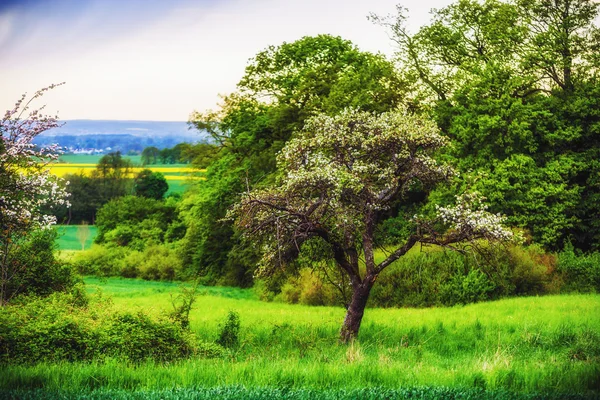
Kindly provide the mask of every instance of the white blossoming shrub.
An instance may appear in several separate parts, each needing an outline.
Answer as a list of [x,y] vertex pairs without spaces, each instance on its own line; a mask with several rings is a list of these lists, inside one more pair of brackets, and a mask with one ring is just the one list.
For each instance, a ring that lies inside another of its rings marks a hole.
[[53,85],[36,92],[27,102],[25,94],[16,103],[13,109],[6,111],[0,123],[0,265],[2,275],[0,279],[0,305],[8,301],[8,282],[28,267],[15,261],[12,256],[31,231],[37,229],[47,229],[56,222],[54,217],[44,213],[43,209],[54,204],[68,204],[68,195],[60,179],[50,174],[47,165],[58,158],[59,150],[56,145],[38,149],[34,144],[33,139],[44,131],[58,126],[57,118],[42,114],[43,107],[29,112],[31,102],[42,96],[44,92],[58,85]]
[[488,207],[484,202],[484,198],[477,193],[467,193],[456,196],[456,204],[449,207],[443,207],[436,205],[437,214],[443,223],[448,225],[453,229],[463,234],[472,237],[480,236],[492,240],[508,241],[514,238],[512,231],[504,227],[505,218],[499,214],[493,214],[487,211]]

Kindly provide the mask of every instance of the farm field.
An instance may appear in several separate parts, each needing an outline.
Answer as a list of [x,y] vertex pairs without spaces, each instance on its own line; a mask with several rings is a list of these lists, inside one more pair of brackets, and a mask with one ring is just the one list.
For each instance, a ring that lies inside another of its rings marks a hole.
[[[56,241],[59,250],[82,250],[81,244],[77,236],[77,232],[80,226],[78,225],[56,225],[55,228],[59,236]],[[90,233],[89,237],[85,242],[85,249],[89,249],[91,246],[97,234],[97,228],[93,225],[88,225]]]
[[[85,154],[64,154],[59,156],[59,162],[72,164],[74,163],[93,164],[97,164],[104,154],[95,154],[91,155]],[[131,161],[135,165],[141,165],[141,155],[127,155],[123,154],[122,157]]]
[[[171,164],[165,165],[159,164],[155,165],[141,166],[141,156],[122,156],[132,161],[133,165],[131,176],[132,178],[137,174],[144,169],[149,169],[153,171],[162,173],[165,177],[169,185],[169,190],[166,194],[175,193],[182,193],[190,181],[199,179],[203,179],[204,170],[196,170],[192,168],[187,164]],[[53,164],[49,168],[52,174],[62,177],[68,174],[84,174],[89,175],[95,168],[102,155],[62,155],[59,159],[59,163]]]
[[[416,309],[367,309],[358,341],[348,346],[340,345],[337,339],[344,312],[342,308],[293,305],[261,302],[251,289],[206,287],[199,289],[198,299],[190,315],[191,329],[203,342],[214,342],[228,312],[234,310],[240,315],[240,346],[223,356],[211,359],[199,358],[168,364],[151,363],[129,364],[111,360],[100,363],[68,363],[8,366],[0,373],[0,388],[5,391],[39,388],[43,391],[22,392],[19,398],[51,398],[51,394],[75,399],[86,393],[91,398],[209,398],[220,395],[231,398],[543,398],[598,398],[600,386],[600,296],[590,294],[519,298],[448,308]],[[112,306],[117,310],[143,310],[160,316],[170,310],[172,297],[178,290],[178,284],[113,278],[103,279],[85,278],[86,291],[112,297]]]

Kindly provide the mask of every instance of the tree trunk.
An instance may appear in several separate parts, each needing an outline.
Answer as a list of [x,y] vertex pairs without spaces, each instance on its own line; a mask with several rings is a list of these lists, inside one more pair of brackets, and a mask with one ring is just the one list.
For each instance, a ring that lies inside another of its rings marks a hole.
[[353,286],[353,291],[351,301],[340,332],[340,341],[343,343],[347,343],[357,337],[364,312],[374,280],[373,278],[368,276],[359,284]]

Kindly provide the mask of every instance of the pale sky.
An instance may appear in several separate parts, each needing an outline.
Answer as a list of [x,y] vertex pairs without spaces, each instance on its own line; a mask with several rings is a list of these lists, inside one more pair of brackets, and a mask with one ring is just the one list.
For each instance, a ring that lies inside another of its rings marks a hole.
[[[202,0],[0,0],[0,112],[10,108],[23,92],[31,93],[52,83],[67,82],[44,96],[42,104],[46,104],[48,113],[58,113],[60,119],[108,119],[186,121],[191,112],[217,108],[219,95],[233,92],[250,58],[268,46],[296,40],[304,36],[324,33],[338,35],[353,42],[362,50],[392,55],[394,48],[384,29],[371,23],[366,17],[371,12],[383,15],[394,13],[397,1],[391,0]],[[451,4],[451,0],[405,0],[400,3],[410,10],[409,28],[415,30],[429,20],[429,10]]]

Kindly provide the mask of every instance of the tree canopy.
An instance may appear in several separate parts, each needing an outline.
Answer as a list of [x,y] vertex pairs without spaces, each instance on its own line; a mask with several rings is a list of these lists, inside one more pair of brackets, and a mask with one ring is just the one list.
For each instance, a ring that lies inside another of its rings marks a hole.
[[250,61],[245,74],[238,84],[238,91],[225,97],[221,109],[215,112],[193,113],[189,123],[200,129],[206,129],[220,147],[218,154],[207,170],[207,180],[199,183],[197,190],[191,192],[183,202],[183,210],[190,228],[186,240],[185,264],[195,266],[200,272],[229,283],[247,285],[251,283],[253,266],[257,259],[256,252],[240,245],[239,236],[231,224],[222,222],[229,207],[234,204],[247,186],[253,187],[273,183],[276,167],[276,155],[297,131],[303,127],[305,119],[319,112],[335,114],[347,107],[356,107],[364,110],[380,112],[394,108],[402,98],[403,84],[398,78],[393,65],[382,56],[360,51],[351,42],[328,35],[319,35],[268,48],[260,52]]
[[[327,244],[332,260],[349,279],[353,293],[341,334],[342,341],[348,341],[357,335],[370,291],[379,274],[394,261],[405,254],[418,242],[448,246],[458,242],[480,238],[497,239],[508,239],[512,233],[501,227],[501,217],[487,212],[476,195],[465,195],[458,197],[458,205],[438,208],[438,217],[431,220],[415,217],[415,230],[395,250],[389,251],[383,261],[375,262],[374,250],[376,245],[375,233],[379,223],[388,217],[387,211],[399,202],[406,201],[407,193],[413,190],[427,191],[451,177],[454,171],[448,166],[437,162],[434,157],[437,151],[447,143],[433,122],[417,115],[399,112],[376,114],[347,110],[336,116],[318,115],[308,120],[303,131],[285,146],[278,158],[278,167],[282,174],[272,187],[257,189],[246,194],[230,214],[237,218],[237,224],[253,242],[258,242],[263,251],[262,273],[269,274],[298,257],[305,243],[313,238],[318,238]],[[367,269],[362,274],[360,266],[361,260]]]
[[477,189],[489,198],[492,211],[506,213],[510,224],[527,229],[535,241],[552,250],[560,249],[569,241],[582,250],[598,249],[600,232],[593,216],[600,212],[594,199],[598,197],[597,172],[597,132],[599,120],[596,111],[599,63],[600,32],[594,22],[599,12],[599,3],[587,0],[544,0],[486,1],[461,0],[433,12],[431,22],[412,35],[406,28],[407,11],[400,6],[395,17],[386,18],[374,16],[375,21],[387,27],[398,45],[399,66],[406,81],[412,84],[411,101],[414,108],[431,114],[453,145],[447,153],[464,177],[470,177]]

